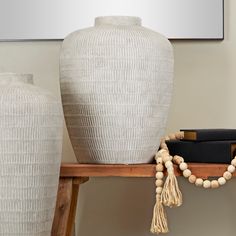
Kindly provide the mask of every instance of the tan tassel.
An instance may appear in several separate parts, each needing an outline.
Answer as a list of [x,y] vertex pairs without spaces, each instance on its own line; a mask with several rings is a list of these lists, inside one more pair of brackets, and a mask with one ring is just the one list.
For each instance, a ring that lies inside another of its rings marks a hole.
[[168,171],[168,175],[165,182],[161,195],[161,201],[165,206],[174,207],[181,206],[182,204],[182,194],[179,188],[176,176],[175,175],[173,170],[171,169],[172,170]]
[[[166,214],[163,205],[171,207],[181,206],[182,202],[182,194],[179,189],[177,179],[174,173],[174,169],[172,159],[174,157],[170,156],[168,148],[165,141],[170,139],[169,135],[161,140],[160,150],[156,153],[155,158],[157,164],[156,167],[156,203],[153,210],[153,217],[150,231],[156,234],[169,232],[168,227]],[[168,175],[165,182],[164,187],[162,187],[163,182],[162,179],[164,175],[163,173],[164,167],[166,167]],[[170,137],[175,139],[178,138],[173,135]],[[182,133],[176,136],[182,137]]]
[[153,217],[150,232],[151,230],[151,233],[159,234],[160,233],[165,233],[169,232],[168,227],[166,213],[160,198],[160,194],[157,194],[156,197],[156,203],[153,210]]

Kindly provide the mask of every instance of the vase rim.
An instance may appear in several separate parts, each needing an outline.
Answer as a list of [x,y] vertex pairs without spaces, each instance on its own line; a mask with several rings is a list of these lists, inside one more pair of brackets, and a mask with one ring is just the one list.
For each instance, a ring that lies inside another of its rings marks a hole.
[[0,72],[0,83],[1,85],[6,84],[8,84],[12,82],[19,82],[24,83],[33,84],[33,74],[27,73],[29,74],[25,73],[21,73],[9,72]]
[[100,16],[95,18],[95,26],[107,25],[120,26],[141,26],[142,21],[140,17],[132,16]]

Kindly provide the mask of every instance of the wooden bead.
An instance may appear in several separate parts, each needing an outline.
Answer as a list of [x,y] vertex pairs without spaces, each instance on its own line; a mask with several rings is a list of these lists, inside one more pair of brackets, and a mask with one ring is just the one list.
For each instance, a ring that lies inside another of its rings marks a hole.
[[195,185],[199,187],[203,185],[203,179],[199,178],[197,178],[195,182]]
[[167,143],[161,143],[160,147],[161,147],[162,150],[166,150],[167,152],[168,148],[169,147],[165,144]]
[[224,185],[226,183],[226,179],[224,177],[220,177],[219,179],[218,177],[218,181],[219,185]]
[[211,181],[207,180],[206,179],[203,183],[203,187],[206,189],[210,188],[211,186]]
[[223,176],[226,180],[230,180],[232,178],[232,174],[230,172],[226,171],[227,172],[224,172]]
[[161,187],[157,187],[156,190],[156,194],[161,194],[163,188]]
[[194,184],[195,183],[197,178],[196,177],[195,175],[190,175],[190,177],[188,179],[190,183]]
[[166,142],[161,140],[160,143],[160,148],[161,146],[161,145],[166,144],[164,143]]
[[179,167],[181,171],[182,170],[183,171],[187,169],[188,167],[187,163],[183,162],[184,163],[180,163]]
[[165,136],[165,141],[171,140],[170,139],[170,137],[169,136]]
[[188,169],[187,169],[183,171],[183,175],[186,179],[187,178],[191,176],[191,171]]
[[157,172],[161,172],[165,169],[164,168],[163,164],[157,164],[156,166],[156,170]]
[[168,170],[168,168],[173,166],[173,164],[170,160],[166,162],[165,161],[165,166]]
[[165,138],[163,136],[160,140],[160,144],[161,143],[165,142]]
[[181,131],[176,133],[175,134],[176,139],[183,139],[184,137],[184,133],[185,132]]
[[231,162],[231,166],[232,164],[235,168],[236,166],[236,158],[234,158]]
[[169,138],[172,140],[175,140],[176,138],[175,134],[169,134]]
[[164,173],[162,172],[156,172],[156,179],[163,179],[164,175]]
[[219,184],[217,180],[212,180],[211,183],[211,188],[213,188],[214,189],[219,187]]
[[231,165],[229,165],[227,170],[231,173],[233,173],[235,170],[235,166]]
[[184,162],[184,159],[182,157],[175,155],[173,158],[174,164],[175,162],[178,166],[179,165]]
[[173,158],[174,163],[179,156],[177,155],[176,154]]
[[174,169],[173,165],[169,167],[168,167],[167,171],[170,175],[170,173],[174,173]]
[[169,151],[165,150],[166,149],[162,149],[158,152],[160,152],[160,156],[163,157],[165,155],[169,155]]
[[162,157],[162,153],[163,149],[159,150],[155,155],[155,159],[160,158],[158,157]]
[[166,154],[162,156],[163,162],[166,163],[166,162],[171,160],[171,156],[168,154]]
[[155,183],[157,187],[161,187],[163,184],[163,180],[159,179],[157,179]]
[[159,164],[159,163],[162,164],[163,162],[162,158],[161,157],[157,157],[159,158],[156,158],[156,163]]
[[160,150],[156,153],[156,157],[162,157],[163,154],[167,152],[168,153],[166,150],[162,149]]

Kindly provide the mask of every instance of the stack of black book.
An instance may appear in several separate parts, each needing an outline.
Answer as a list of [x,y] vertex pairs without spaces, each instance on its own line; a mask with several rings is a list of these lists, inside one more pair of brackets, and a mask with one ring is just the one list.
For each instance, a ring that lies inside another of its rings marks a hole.
[[236,154],[236,129],[197,129],[193,130],[187,129],[182,130],[184,133],[184,138],[180,140],[174,140],[166,141],[169,151],[172,156],[177,155],[182,156],[186,162],[211,163],[220,163],[229,164]]

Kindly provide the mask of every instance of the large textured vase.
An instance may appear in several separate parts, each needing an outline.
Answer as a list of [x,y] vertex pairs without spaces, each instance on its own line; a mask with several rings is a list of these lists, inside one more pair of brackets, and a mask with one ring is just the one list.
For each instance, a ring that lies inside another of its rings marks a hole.
[[62,144],[62,122],[63,120],[62,109],[59,102],[49,93],[42,89],[32,85],[32,76],[9,73],[0,74],[0,236],[50,236],[57,194]]
[[172,46],[166,38],[158,33],[141,26],[141,19],[136,17],[97,17],[95,21],[95,27],[79,30],[66,37],[63,43],[60,60],[60,78],[62,99],[65,118],[70,138],[79,163],[147,163],[153,160],[153,155],[159,146],[160,138],[164,133],[171,96],[173,75],[173,55]]

